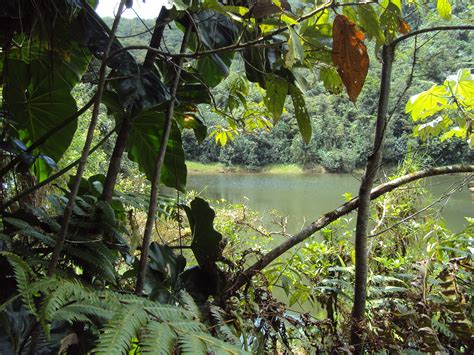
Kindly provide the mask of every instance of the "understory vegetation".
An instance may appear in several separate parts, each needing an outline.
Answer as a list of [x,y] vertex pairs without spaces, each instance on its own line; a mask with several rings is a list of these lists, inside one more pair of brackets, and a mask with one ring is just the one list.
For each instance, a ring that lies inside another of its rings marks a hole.
[[[0,354],[141,354],[440,353],[474,353],[474,220],[471,211],[465,211],[465,229],[455,233],[447,228],[440,212],[457,191],[473,189],[472,122],[474,118],[474,94],[472,5],[449,0],[337,2],[176,0],[149,20],[120,18],[134,5],[132,0],[117,1],[116,17],[102,19],[95,11],[96,0],[6,0],[0,9]],[[346,202],[289,234],[289,219],[268,205],[268,216],[235,201],[209,200],[186,188],[188,170],[212,171],[232,167],[278,174],[308,171],[361,172],[358,196],[340,190]],[[441,196],[431,196],[427,187],[432,176],[457,176]],[[389,176],[382,167],[391,165]]]

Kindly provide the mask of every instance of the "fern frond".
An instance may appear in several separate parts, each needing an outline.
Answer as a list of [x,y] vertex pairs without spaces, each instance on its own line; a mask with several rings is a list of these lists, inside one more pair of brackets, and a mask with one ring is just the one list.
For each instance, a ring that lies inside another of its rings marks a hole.
[[181,334],[178,339],[178,345],[180,350],[182,354],[208,354],[208,348],[204,342],[198,337],[193,334]]
[[145,326],[148,321],[148,317],[147,314],[143,308],[137,305],[133,305],[131,306],[125,306],[108,322],[102,330],[95,352],[97,354],[102,354],[106,355],[113,354],[128,354],[128,350],[130,349],[132,339],[138,336],[141,327]]
[[148,312],[161,321],[167,321],[172,322],[178,320],[194,320],[194,314],[184,309],[168,305],[156,305],[152,306],[148,306],[144,309]]
[[80,302],[80,303],[68,305],[62,308],[55,312],[52,316],[52,320],[59,322],[64,321],[71,323],[71,324],[75,321],[81,321],[87,323],[91,322],[90,316],[104,320],[108,320],[113,317],[113,312],[100,304],[98,305],[93,302]]
[[191,295],[187,292],[183,290],[179,294],[179,299],[182,303],[185,309],[192,313],[197,319],[201,320],[201,311]]
[[169,322],[168,325],[176,331],[176,332],[181,333],[204,332],[208,329],[206,327],[203,323],[196,321],[175,321],[173,322]]
[[109,281],[114,282],[116,281],[116,276],[114,267],[110,260],[100,254],[96,253],[91,249],[84,250],[79,247],[71,245],[65,245],[64,249],[66,252],[75,257],[80,261],[86,264],[100,276]]
[[40,319],[44,321],[51,321],[55,312],[67,304],[76,300],[88,298],[90,294],[79,282],[74,280],[72,281],[60,280],[58,287],[54,291],[49,293],[45,298],[42,303],[40,311]]
[[180,351],[184,354],[206,354],[210,353],[221,354],[228,354],[235,355],[246,354],[245,351],[231,344],[229,344],[206,333],[198,333],[194,332],[196,333],[184,334],[179,335],[178,340],[178,344]]
[[219,308],[211,305],[210,308],[210,312],[216,323],[219,334],[220,335],[227,341],[235,345],[241,344],[239,340],[231,328],[224,319]]
[[171,328],[168,324],[154,321],[150,321],[147,325],[143,333],[141,344],[141,350],[144,354],[148,354],[167,355],[172,353],[176,343],[177,338],[177,334]]
[[17,255],[13,253],[7,252],[0,252],[0,255],[5,257],[9,262],[12,266],[16,281],[18,290],[22,297],[24,303],[27,308],[32,314],[36,316],[37,312],[33,296],[30,289],[30,285],[34,278],[34,273],[28,264]]
[[45,244],[49,246],[55,246],[55,240],[48,235],[40,232],[35,228],[28,223],[20,219],[7,217],[3,219],[6,220],[5,221],[18,229],[17,233],[24,236],[28,236],[37,239]]

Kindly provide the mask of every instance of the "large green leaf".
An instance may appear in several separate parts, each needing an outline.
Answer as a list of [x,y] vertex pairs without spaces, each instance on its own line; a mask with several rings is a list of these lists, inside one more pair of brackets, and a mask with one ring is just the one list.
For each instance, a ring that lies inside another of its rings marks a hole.
[[213,222],[216,214],[206,201],[200,198],[196,198],[191,202],[190,207],[183,206],[187,215],[193,236],[193,240],[191,244],[191,248],[198,262],[201,267],[207,269],[209,265],[214,264],[221,255],[222,250],[220,244],[223,236],[213,228]]
[[[145,111],[133,118],[133,124],[127,144],[128,148],[128,155],[130,159],[138,164],[140,170],[145,173],[148,179],[152,179],[156,159],[159,153],[161,138],[163,131],[165,118],[163,112],[158,112],[151,110]],[[173,121],[163,165],[161,169],[161,174],[160,178],[161,182],[167,186],[183,191],[185,190],[187,171],[185,163],[184,151],[182,145],[181,133],[176,123]]]
[[312,130],[310,118],[308,113],[302,92],[294,85],[290,85],[289,90],[292,98],[295,111],[295,114],[300,132],[305,143],[309,143],[311,139],[312,134]]
[[[63,81],[58,72],[54,72],[50,75],[49,71],[43,69],[32,75],[31,71],[32,67],[41,68],[36,65],[30,65],[18,60],[9,60],[9,69],[7,75],[7,84],[5,92],[6,106],[11,114],[11,119],[19,135],[20,140],[24,142],[27,146],[41,137],[60,124],[63,120],[76,112],[76,103],[69,91],[69,87]],[[56,161],[60,159],[70,144],[74,135],[77,125],[75,121],[63,127],[59,132],[50,137],[40,148],[39,152],[50,157]],[[38,161],[35,171],[39,180],[44,180],[48,174],[44,162]]]
[[270,113],[271,113],[275,122],[276,122],[280,119],[283,109],[285,101],[286,96],[288,92],[288,84],[286,80],[278,76],[271,74],[266,75],[266,94],[264,100],[265,105]]

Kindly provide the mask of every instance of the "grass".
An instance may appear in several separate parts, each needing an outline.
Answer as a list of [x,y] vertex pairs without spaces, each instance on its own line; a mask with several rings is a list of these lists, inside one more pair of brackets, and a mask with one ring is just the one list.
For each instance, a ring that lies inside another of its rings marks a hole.
[[300,166],[296,164],[274,164],[266,166],[265,166],[262,171],[262,172],[270,174],[300,174],[304,172],[303,168]]
[[186,163],[188,170],[188,172],[193,173],[219,173],[226,172],[227,168],[223,164],[219,163],[203,163],[192,161],[187,161]]
[[274,164],[266,166],[259,170],[250,170],[242,166],[236,166],[228,167],[221,163],[203,163],[192,161],[187,161],[186,163],[189,173],[193,174],[206,173],[255,173],[278,174],[300,174],[306,172],[301,165],[295,164]]

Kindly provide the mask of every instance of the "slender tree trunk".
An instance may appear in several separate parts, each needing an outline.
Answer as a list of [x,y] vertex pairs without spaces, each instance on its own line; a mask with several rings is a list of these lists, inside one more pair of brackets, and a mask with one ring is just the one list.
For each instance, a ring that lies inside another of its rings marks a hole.
[[[121,162],[126,146],[130,130],[133,124],[131,119],[127,114],[123,119],[117,137],[104,184],[102,195],[102,199],[105,201],[111,201],[119,172],[121,167]],[[162,7],[156,21],[154,31],[150,43],[150,47],[155,48],[159,48],[162,38],[164,29],[169,12],[165,7]],[[153,69],[157,54],[155,51],[148,51],[143,66],[147,69]]]
[[[172,124],[174,114],[175,98],[180,79],[184,58],[180,57],[176,62],[176,71],[172,83],[170,93],[172,98],[169,103],[165,118],[165,124],[160,144],[160,150],[155,162],[152,181],[149,206],[142,245],[136,284],[135,293],[139,294],[143,293],[148,254],[151,241],[151,237],[155,221],[160,175],[165,155]],[[191,33],[191,21],[189,21],[182,42],[180,53],[185,53]]]
[[125,0],[121,0],[120,4],[113,24],[109,41],[105,49],[102,62],[99,73],[99,81],[92,114],[87,134],[80,161],[74,181],[63,216],[61,228],[48,268],[47,276],[51,276],[54,274],[64,243],[67,234],[72,213],[75,203],[75,199],[78,192],[82,176],[84,172],[92,143],[95,129],[98,119],[101,101],[105,85],[106,73],[106,61],[109,55],[111,46],[113,42],[124,7]]
[[355,346],[356,353],[361,353],[363,350],[363,332],[364,328],[363,323],[365,315],[367,286],[368,258],[367,247],[367,239],[370,210],[370,199],[371,191],[382,161],[384,140],[387,124],[387,114],[390,91],[391,75],[394,52],[394,45],[383,46],[382,55],[383,63],[375,134],[372,154],[368,158],[365,173],[362,179],[359,192],[359,203],[357,216],[355,240],[355,256],[356,260],[355,271],[354,303],[352,313],[352,317],[353,321],[351,333],[351,344]]
[[114,190],[118,175],[120,171],[122,157],[125,150],[127,141],[132,124],[131,119],[127,116],[123,118],[117,137],[114,148],[109,165],[106,177],[103,188],[102,197],[103,200],[109,202],[112,200]]

